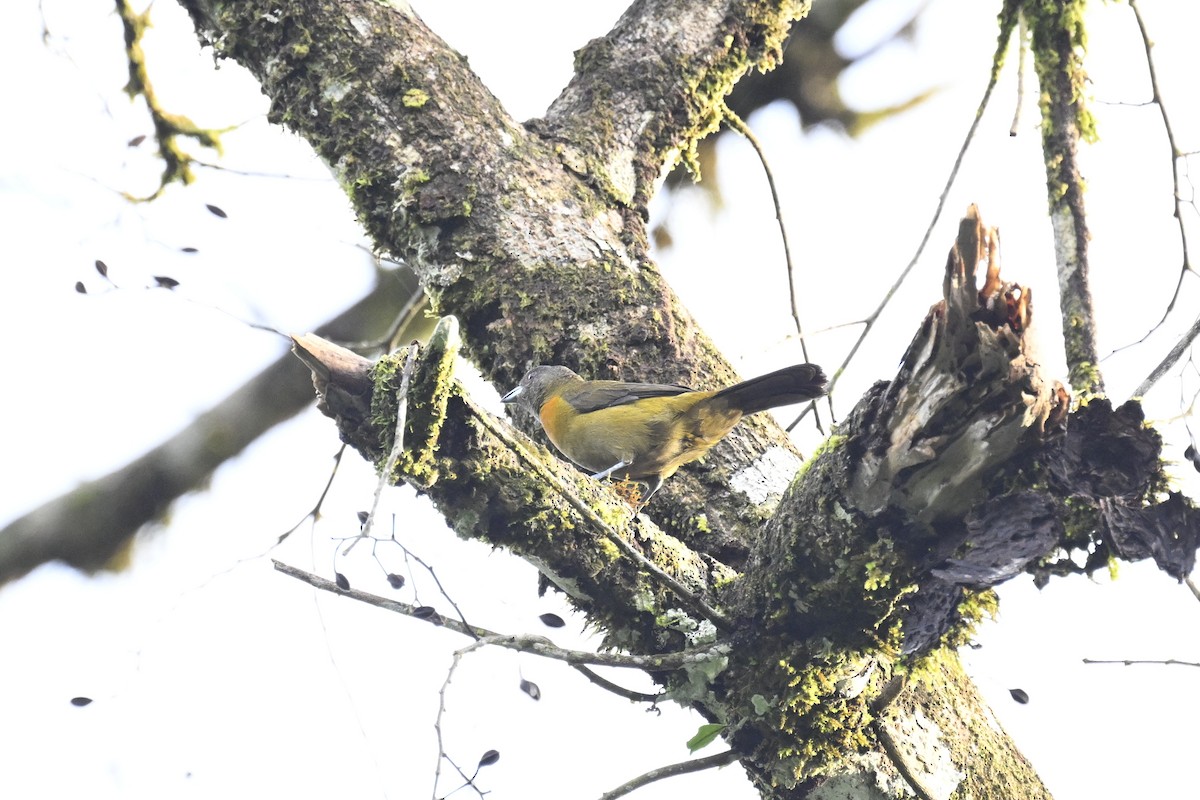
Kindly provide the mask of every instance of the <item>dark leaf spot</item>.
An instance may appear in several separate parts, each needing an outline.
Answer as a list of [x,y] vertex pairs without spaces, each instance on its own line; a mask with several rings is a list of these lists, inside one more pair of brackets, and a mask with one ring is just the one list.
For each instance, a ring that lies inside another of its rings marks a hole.
[[413,616],[419,619],[428,621],[436,625],[440,625],[444,624],[442,617],[432,606],[421,606],[414,609]]

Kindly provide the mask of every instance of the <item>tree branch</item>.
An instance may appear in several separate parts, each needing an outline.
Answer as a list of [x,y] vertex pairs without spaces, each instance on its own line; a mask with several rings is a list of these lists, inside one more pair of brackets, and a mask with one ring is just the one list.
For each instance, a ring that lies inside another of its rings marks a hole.
[[1024,17],[1029,25],[1035,67],[1041,87],[1039,105],[1042,116],[1043,155],[1046,167],[1049,208],[1054,234],[1063,338],[1072,387],[1076,393],[1086,396],[1104,393],[1096,340],[1096,322],[1088,274],[1088,232],[1084,202],[1084,185],[1078,162],[1078,143],[1095,139],[1095,123],[1084,102],[1086,75],[1081,62],[1085,42],[1082,0],[1041,0],[1022,4]]
[[[233,4],[186,0],[201,36],[220,57],[237,59],[259,78],[272,104],[269,117],[304,136],[335,169],[363,224],[380,249],[412,265],[440,313],[453,313],[461,323],[465,354],[497,387],[510,388],[533,363],[560,363],[593,378],[622,377],[711,388],[735,382],[737,375],[665,284],[650,258],[643,204],[664,165],[720,120],[717,101],[747,69],[770,67],[778,56],[778,44],[799,7],[793,2],[643,0],[634,4],[609,35],[588,45],[577,61],[577,76],[543,121],[524,127],[511,120],[466,64],[407,7],[357,0],[340,3],[251,1]],[[703,469],[686,468],[656,498],[650,512],[676,537],[728,564],[738,564],[781,490],[761,493],[768,499],[755,508],[731,477],[743,473],[748,484],[765,484],[756,463],[769,451],[798,468],[800,461],[784,432],[766,418],[749,420],[708,455]],[[540,438],[535,420],[518,419],[520,427]]]
[[732,750],[727,751],[709,756],[680,762],[651,770],[602,795],[600,800],[615,800],[651,783],[668,778],[728,765],[738,761],[738,753]]
[[696,142],[720,128],[725,98],[739,79],[753,68],[768,72],[782,59],[783,45],[792,22],[807,13],[808,3],[767,0],[729,0],[721,2],[696,2],[692,0],[636,0],[605,37],[591,41],[576,54],[577,73],[548,111],[543,124],[534,124],[553,140],[562,142],[561,158],[568,169],[597,183],[608,197],[620,204],[643,208],[654,192],[660,175],[680,157],[694,165]]
[[[177,434],[125,466],[101,478],[92,480],[9,523],[0,533],[0,584],[18,578],[43,563],[58,560],[87,571],[100,570],[120,553],[141,526],[161,517],[176,498],[204,484],[218,466],[237,454],[267,430],[306,408],[314,399],[311,375],[291,354],[283,355]],[[388,323],[393,309],[403,304],[413,287],[384,274],[374,291],[318,330],[333,338],[361,339]]]
[[573,650],[558,647],[545,637],[534,635],[501,634],[478,626],[468,626],[456,619],[420,612],[421,607],[354,589],[341,589],[333,581],[276,560],[271,560],[277,571],[306,583],[319,590],[339,595],[475,638],[474,646],[489,645],[520,651],[575,665],[589,665],[635,669],[654,672],[678,669],[718,657],[728,651],[729,645],[718,643],[687,650],[649,655],[635,655],[612,652],[596,652]]

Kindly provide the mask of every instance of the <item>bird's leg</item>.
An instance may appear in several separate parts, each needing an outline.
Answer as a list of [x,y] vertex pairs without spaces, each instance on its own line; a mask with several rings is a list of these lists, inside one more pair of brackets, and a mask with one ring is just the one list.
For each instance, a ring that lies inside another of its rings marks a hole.
[[622,460],[610,467],[602,471],[592,475],[591,477],[595,479],[601,479],[609,477],[615,472],[631,465],[632,461],[626,461]]
[[644,508],[655,493],[660,489],[663,484],[663,479],[660,477],[654,477],[652,480],[646,481],[647,491],[641,499],[641,508]]
[[[662,484],[662,479],[655,479],[654,483],[633,480],[627,477],[613,483],[613,489],[619,495],[636,511],[644,507],[649,498]],[[609,477],[614,473],[631,465],[631,461],[622,460],[610,467],[591,476],[595,479],[601,479]],[[643,497],[638,487],[643,485],[649,487],[649,492]]]

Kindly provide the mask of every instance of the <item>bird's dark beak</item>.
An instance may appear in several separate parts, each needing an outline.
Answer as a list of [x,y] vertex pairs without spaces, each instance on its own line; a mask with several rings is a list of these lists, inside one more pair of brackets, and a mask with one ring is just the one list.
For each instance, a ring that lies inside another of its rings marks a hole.
[[519,385],[506,394],[501,398],[501,402],[506,404],[516,402],[524,391],[524,387]]

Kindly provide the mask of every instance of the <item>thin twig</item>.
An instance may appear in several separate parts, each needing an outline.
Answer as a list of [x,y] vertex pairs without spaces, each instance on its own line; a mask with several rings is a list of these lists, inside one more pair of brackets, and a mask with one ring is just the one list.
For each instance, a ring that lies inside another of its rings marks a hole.
[[441,627],[463,635],[477,637],[477,643],[525,652],[574,665],[578,664],[636,669],[647,671],[669,671],[704,662],[715,657],[724,656],[729,650],[728,643],[715,643],[691,649],[660,654],[634,655],[606,652],[598,653],[560,648],[543,636],[500,634],[473,624],[470,631],[458,620],[440,617],[431,618],[419,612],[417,606],[354,589],[340,589],[333,581],[273,559],[274,568],[279,572],[307,583],[317,589],[339,595]]
[[729,750],[712,756],[681,762],[651,770],[602,795],[600,800],[613,800],[626,795],[639,788],[662,779],[727,765],[739,760],[740,754],[733,750]]
[[[796,299],[794,264],[781,206],[780,198],[775,179],[762,145],[748,125],[731,109],[722,100],[720,104],[722,114],[726,122],[749,142],[756,153],[765,175],[774,206],[777,223],[784,252],[789,294],[790,309],[805,362],[811,362]],[[814,399],[810,405],[814,412],[816,428],[823,434],[824,431]]]
[[1082,661],[1085,664],[1095,664],[1118,665],[1130,666],[1135,665],[1176,665],[1196,667],[1200,667],[1200,662],[1192,662],[1175,659],[1157,660],[1135,660],[1131,659],[1117,660],[1107,660],[1083,658]]
[[[474,627],[466,620],[462,611],[441,583],[433,567],[396,539],[394,530],[390,541],[398,545],[404,553],[406,560],[411,559],[426,569],[434,581],[440,593],[452,606],[469,635],[475,636]],[[394,514],[393,516],[393,527],[394,525]]]
[[1012,3],[1006,3],[1000,22],[1000,33],[988,83],[971,124],[959,149],[938,201],[932,217],[914,254],[872,313],[863,320],[864,328],[839,367],[831,377],[827,395],[831,414],[833,391],[842,374],[855,356],[882,313],[916,265],[920,259],[944,210],[949,195],[964,161],[968,149],[980,124],[998,80],[1008,45],[1018,14]]
[[1017,89],[1014,113],[1009,132],[1010,138],[1018,135],[1021,113],[1025,98],[1027,52],[1028,48],[1027,42],[1028,34],[1024,15],[1018,10],[1018,30],[1017,39],[1018,43],[1017,68]]
[[[1179,297],[1184,276],[1194,271],[1190,263],[1189,244],[1183,217],[1183,200],[1180,182],[1180,159],[1185,157],[1179,150],[1165,104],[1162,97],[1157,77],[1156,66],[1151,52],[1153,45],[1140,10],[1137,0],[1130,0],[1129,4],[1137,23],[1145,54],[1152,94],[1151,101],[1158,107],[1170,150],[1174,203],[1174,216],[1178,226],[1182,252],[1182,262],[1179,278],[1171,299],[1162,317],[1140,341],[1144,340],[1165,323],[1166,319],[1174,309]],[[1198,319],[1157,368],[1139,385],[1133,396],[1137,397],[1144,396],[1154,384],[1178,359],[1200,332],[1200,319]]]
[[409,345],[402,373],[401,381],[397,394],[397,417],[393,445],[377,483],[371,509],[361,531],[342,551],[342,555],[348,555],[361,539],[369,538],[384,488],[392,484],[392,476],[397,462],[404,449],[404,436],[407,414],[407,395],[420,344],[414,342]]
[[1197,317],[1188,330],[1176,343],[1168,353],[1133,392],[1132,397],[1139,398],[1145,396],[1157,381],[1163,377],[1178,361],[1189,348],[1200,332],[1200,317]]
[[441,721],[445,711],[445,701],[446,693],[454,673],[461,661],[462,657],[483,645],[482,641],[477,641],[453,653],[452,661],[442,685],[438,692],[439,704],[434,723],[438,751],[436,761],[432,793],[433,800],[438,800],[438,785],[440,777],[442,760],[445,756],[445,752],[441,726]]
[[1185,583],[1191,591],[1197,600],[1200,600],[1200,588],[1192,578],[1189,576],[1185,578]]
[[346,450],[346,445],[343,443],[335,455],[333,465],[330,471],[328,479],[319,497],[311,509],[294,525],[278,537],[276,545],[281,544],[305,522],[311,518],[315,522],[319,520],[321,515],[321,510],[326,500],[340,466],[342,458]]
[[571,665],[575,669],[587,678],[592,683],[614,694],[636,702],[647,702],[656,703],[665,697],[665,693],[651,694],[639,692],[622,687],[606,679],[584,665]]

